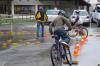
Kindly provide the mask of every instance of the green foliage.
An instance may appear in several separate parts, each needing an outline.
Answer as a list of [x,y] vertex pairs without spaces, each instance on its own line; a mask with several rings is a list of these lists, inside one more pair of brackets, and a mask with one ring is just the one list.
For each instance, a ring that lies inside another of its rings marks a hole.
[[35,20],[27,18],[22,18],[24,19],[20,18],[17,18],[19,19],[0,19],[0,25],[4,25],[8,24],[6,25],[10,24],[23,23],[31,22],[35,22]]

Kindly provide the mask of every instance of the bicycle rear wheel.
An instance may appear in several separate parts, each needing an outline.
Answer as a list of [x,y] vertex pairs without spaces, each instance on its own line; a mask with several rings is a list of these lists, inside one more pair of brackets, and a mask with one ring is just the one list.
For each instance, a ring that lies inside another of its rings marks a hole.
[[58,45],[54,44],[53,45],[51,48],[50,53],[52,64],[54,66],[62,66],[62,59],[60,51]]
[[87,36],[88,38],[88,29],[84,27],[82,27],[83,34]]

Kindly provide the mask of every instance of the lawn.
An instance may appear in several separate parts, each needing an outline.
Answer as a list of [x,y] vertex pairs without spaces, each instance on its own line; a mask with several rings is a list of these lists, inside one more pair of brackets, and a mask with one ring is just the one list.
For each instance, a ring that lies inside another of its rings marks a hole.
[[22,23],[35,22],[35,20],[30,18],[19,18],[15,19],[0,19],[0,25],[11,24]]

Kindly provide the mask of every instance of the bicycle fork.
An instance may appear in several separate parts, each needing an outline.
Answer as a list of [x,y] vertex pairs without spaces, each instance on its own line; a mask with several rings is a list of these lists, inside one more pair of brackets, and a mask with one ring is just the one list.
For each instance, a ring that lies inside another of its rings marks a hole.
[[[66,62],[70,65],[68,66],[72,66],[72,59],[71,55],[70,48],[67,47],[67,48],[63,46],[64,51],[65,55],[65,59],[63,59],[67,61]],[[68,55],[69,55],[69,56],[68,57]]]

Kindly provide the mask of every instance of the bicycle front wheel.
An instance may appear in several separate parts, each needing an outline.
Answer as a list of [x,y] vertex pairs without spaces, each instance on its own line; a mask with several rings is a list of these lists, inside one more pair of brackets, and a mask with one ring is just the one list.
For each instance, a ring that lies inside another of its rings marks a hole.
[[70,65],[68,66],[72,66],[72,58],[71,54],[70,49],[69,47],[66,47],[66,45],[63,45],[64,52],[65,58],[63,59],[67,61],[66,62]]
[[59,51],[60,51],[58,45],[54,44],[53,45],[51,48],[50,53],[52,64],[54,66],[62,66],[62,59],[61,55]]

